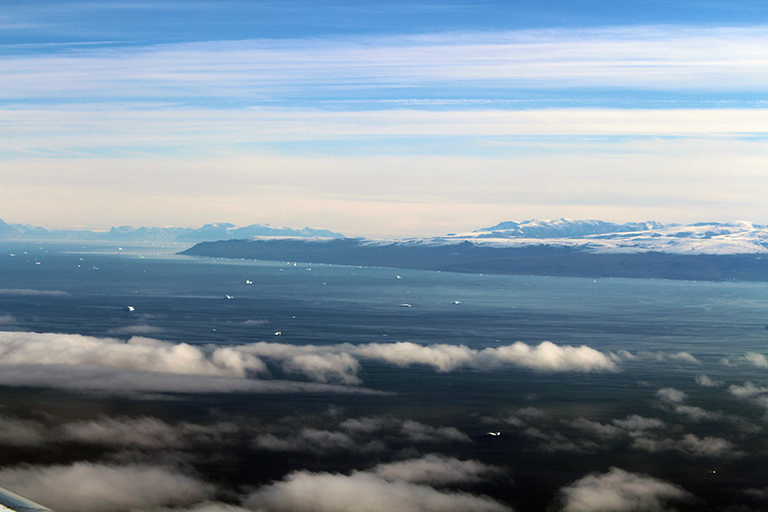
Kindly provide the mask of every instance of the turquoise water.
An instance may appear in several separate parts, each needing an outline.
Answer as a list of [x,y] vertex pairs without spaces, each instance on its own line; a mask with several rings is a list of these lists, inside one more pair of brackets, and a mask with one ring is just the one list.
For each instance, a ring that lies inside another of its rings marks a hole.
[[[657,478],[684,488],[699,501],[677,504],[678,509],[717,510],[733,505],[758,510],[768,505],[757,491],[768,487],[765,395],[768,347],[768,288],[764,283],[708,282],[477,275],[289,263],[200,260],[171,255],[174,248],[19,244],[1,243],[0,254],[0,328],[12,332],[57,333],[127,340],[136,334],[174,344],[242,346],[258,342],[322,346],[408,342],[424,346],[461,345],[477,351],[521,342],[534,347],[547,340],[559,346],[586,346],[609,356],[615,365],[612,371],[541,371],[513,363],[490,368],[465,364],[442,372],[428,365],[359,358],[358,388],[385,393],[363,395],[339,393],[176,393],[161,390],[149,394],[66,389],[41,383],[1,387],[0,403],[13,418],[35,418],[50,427],[81,419],[151,417],[170,424],[239,424],[237,440],[224,438],[183,449],[196,473],[228,492],[265,485],[299,469],[347,474],[388,462],[413,459],[431,453],[464,460],[475,460],[504,470],[479,482],[456,484],[448,488],[495,498],[517,510],[542,510],[556,506],[558,490],[591,473],[604,474],[613,467]],[[46,447],[12,447],[0,459],[4,466],[114,460],[117,447],[53,439]],[[303,429],[348,436],[344,444],[297,442]],[[249,377],[311,382],[309,374],[293,374],[270,362],[270,376]],[[381,426],[367,432],[350,430],[350,420],[377,418]],[[634,416],[656,422],[641,429],[627,426]],[[405,422],[415,422],[422,435],[403,435]],[[285,441],[281,449],[265,446],[266,434]],[[738,393],[750,381],[758,391]]]

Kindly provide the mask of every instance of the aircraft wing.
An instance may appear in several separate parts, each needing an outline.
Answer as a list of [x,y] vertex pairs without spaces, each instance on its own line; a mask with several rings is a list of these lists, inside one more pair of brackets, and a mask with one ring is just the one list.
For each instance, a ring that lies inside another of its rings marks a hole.
[[14,493],[0,487],[0,512],[14,511],[17,512],[54,512],[48,508],[33,502]]

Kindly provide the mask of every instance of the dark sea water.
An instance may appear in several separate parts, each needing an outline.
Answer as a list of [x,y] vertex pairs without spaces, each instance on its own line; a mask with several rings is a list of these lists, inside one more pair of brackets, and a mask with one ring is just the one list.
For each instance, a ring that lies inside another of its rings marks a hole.
[[[15,383],[1,378],[0,407],[6,421],[28,421],[45,431],[46,442],[20,442],[0,434],[0,463],[5,470],[19,467],[65,467],[80,462],[118,466],[133,462],[169,467],[215,486],[211,501],[242,504],[242,497],[299,471],[347,476],[393,462],[419,460],[432,453],[446,460],[476,461],[492,468],[478,478],[426,484],[444,493],[464,492],[492,498],[519,511],[560,510],[569,506],[564,490],[591,475],[607,490],[612,468],[686,492],[686,498],[654,501],[643,510],[768,510],[768,329],[768,286],[764,283],[559,278],[463,274],[308,264],[197,259],[173,255],[185,247],[0,243],[0,329],[7,333],[51,333],[127,341],[135,336],[211,349],[258,343],[325,347],[406,342],[423,346],[461,346],[474,352],[522,342],[532,348],[546,341],[559,346],[588,346],[613,361],[611,370],[538,369],[513,363],[490,366],[466,364],[441,371],[430,364],[358,357],[357,384],[328,378],[329,389],[310,392],[182,392],[160,389],[150,392],[57,385],[43,379]],[[67,437],[67,426],[89,420],[112,425],[150,418],[177,434],[158,448],[140,440]],[[270,372],[245,378],[313,384],[317,378],[265,357]],[[36,371],[35,361],[8,360],[7,349],[0,353],[0,374],[23,363]],[[38,365],[64,372],[68,363]],[[346,393],[337,388],[351,388],[378,393]],[[193,437],[191,425],[207,432]]]

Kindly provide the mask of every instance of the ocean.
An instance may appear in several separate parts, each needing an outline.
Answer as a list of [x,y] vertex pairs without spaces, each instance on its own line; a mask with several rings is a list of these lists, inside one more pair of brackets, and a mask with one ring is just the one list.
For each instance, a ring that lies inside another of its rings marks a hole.
[[[323,510],[768,510],[768,358],[768,287],[763,283],[487,275],[312,264],[195,258],[175,255],[187,246],[170,244],[21,243],[3,241],[0,252],[0,484],[57,510],[204,510]],[[139,483],[138,472],[155,475],[143,501],[118,500],[113,486],[99,480],[109,474]],[[84,498],[82,487],[63,484],[76,474],[103,486],[104,499]]]

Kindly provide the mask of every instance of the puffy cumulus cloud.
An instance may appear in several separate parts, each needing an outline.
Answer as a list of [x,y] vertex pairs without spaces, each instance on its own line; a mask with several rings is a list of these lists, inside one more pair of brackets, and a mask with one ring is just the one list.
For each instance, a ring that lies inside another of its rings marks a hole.
[[701,438],[693,434],[685,434],[681,439],[643,437],[635,438],[631,446],[635,449],[652,453],[668,451],[672,451],[681,453],[691,457],[702,458],[726,458],[730,459],[739,458],[744,456],[744,452],[737,450],[735,445],[731,442],[722,438],[708,436]]
[[762,368],[768,368],[768,359],[763,354],[752,352],[748,352],[744,354],[744,358],[747,362],[752,364],[755,366]]
[[620,437],[624,434],[623,430],[615,425],[607,424],[589,420],[585,418],[581,417],[569,423],[574,427],[597,436],[596,437],[608,439]]
[[469,442],[470,440],[468,436],[454,427],[436,427],[411,420],[405,420],[402,424],[400,430],[409,441],[426,443],[441,442]]
[[324,430],[309,428],[304,428],[298,433],[281,436],[269,433],[256,436],[252,446],[262,449],[274,451],[321,453],[344,451],[362,452],[375,450],[379,451],[384,449],[383,444],[367,445],[361,445],[351,436],[344,432]]
[[385,344],[375,343],[356,347],[355,353],[364,358],[380,360],[400,366],[407,366],[417,364],[431,366],[443,373],[471,363],[477,357],[477,351],[462,345],[454,345],[440,344],[424,346],[408,342],[398,342]]
[[302,375],[317,382],[326,383],[330,382],[349,385],[361,384],[361,380],[356,376],[360,369],[360,363],[351,353],[354,348],[352,344],[342,344],[322,346],[310,345],[294,345],[279,343],[258,342],[251,344],[230,347],[236,353],[270,361],[280,365],[283,371],[289,374]]
[[649,351],[643,351],[633,354],[625,350],[616,351],[616,357],[622,360],[635,361],[639,361],[648,360],[658,362],[673,362],[690,364],[701,365],[701,361],[690,353],[683,351],[672,353],[657,351],[653,352]]
[[571,426],[605,440],[612,440],[626,438],[633,438],[644,435],[648,432],[663,429],[667,426],[663,421],[656,418],[647,418],[635,414],[627,416],[625,419],[613,419],[609,424],[588,420],[585,418],[579,418],[569,423]]
[[117,335],[146,335],[160,333],[164,329],[146,324],[140,324],[138,325],[134,325],[111,329],[107,331],[108,334]]
[[[555,423],[552,418],[531,416],[524,419],[517,418],[513,426],[520,428],[522,435],[538,443],[537,449],[548,452],[593,453],[600,450],[609,450],[617,446],[623,446],[633,449],[652,453],[667,452],[677,452],[693,458],[702,457],[738,458],[745,455],[734,443],[726,439],[717,437],[701,437],[687,433],[681,435],[679,426],[668,424],[657,418],[650,418],[632,414],[623,419],[614,419],[606,423],[595,421],[582,417],[572,420],[561,420]],[[728,420],[744,434],[761,432],[760,428],[745,422],[740,418],[732,418],[719,413],[707,413],[706,419]],[[680,413],[679,409],[687,406],[674,404],[672,411]]]
[[354,472],[348,475],[300,471],[288,475],[285,479],[262,488],[251,494],[244,502],[246,507],[266,512],[387,512],[395,510],[403,512],[446,512],[471,510],[477,512],[511,512],[510,508],[488,497],[471,495],[466,493],[441,491],[428,486],[399,480],[391,481],[369,472]]
[[724,384],[722,381],[715,380],[706,375],[698,375],[695,379],[696,383],[701,386],[706,387],[718,387]]
[[656,396],[662,400],[666,402],[673,403],[680,403],[686,400],[688,396],[685,392],[678,390],[674,388],[662,388],[657,391]]
[[760,386],[748,381],[741,385],[732,384],[728,388],[728,393],[736,397],[743,399],[748,400],[757,406],[767,410],[768,412],[768,387]]
[[568,346],[560,346],[550,342],[543,342],[537,346],[533,347],[521,342],[517,342],[512,345],[502,347],[485,349],[480,354],[481,361],[487,358],[491,360],[537,370],[550,371],[613,371],[617,369],[615,356],[601,352],[583,345],[578,347]]
[[361,418],[349,418],[330,428],[318,428],[304,425],[299,429],[287,430],[283,424],[280,431],[262,432],[257,435],[252,443],[255,448],[275,451],[304,452],[319,454],[330,454],[342,451],[357,453],[384,452],[388,445],[419,444],[464,443],[472,441],[466,434],[453,427],[434,426],[407,419],[388,417],[363,417]]
[[331,382],[355,385],[363,383],[357,376],[360,369],[360,363],[347,353],[340,354],[311,354],[297,355],[284,363],[283,367],[287,372],[304,374],[314,381],[326,383]]
[[343,382],[351,380],[358,368],[350,358],[338,359],[339,355],[382,362],[402,367],[417,365],[429,366],[440,372],[449,372],[461,367],[470,367],[486,370],[493,369],[509,364],[520,367],[543,371],[616,371],[618,358],[612,354],[601,352],[586,346],[560,346],[548,341],[535,346],[519,342],[506,346],[475,350],[462,345],[437,344],[431,345],[421,345],[409,342],[375,343],[358,345],[344,344],[317,346],[309,345],[299,346],[261,342],[235,348],[239,351],[251,354],[263,359],[279,361],[287,371],[316,375],[317,369],[325,369],[319,374],[325,379],[329,379],[331,372],[337,371],[337,379]]
[[475,460],[460,460],[436,454],[429,454],[421,458],[382,464],[372,469],[373,473],[386,480],[391,481],[399,480],[413,483],[440,486],[480,482],[503,473],[503,469],[496,466],[485,464]]
[[303,373],[308,376],[316,375],[319,368],[325,369],[320,375],[326,379],[330,378],[330,371],[337,370],[337,380],[346,381],[351,380],[359,367],[358,358],[379,361],[403,367],[419,364],[433,367],[439,371],[451,371],[461,366],[470,364],[477,355],[476,351],[461,345],[449,345],[441,344],[425,346],[407,342],[361,344],[363,345],[342,344],[317,346],[312,344],[299,346],[276,343],[261,342],[239,347],[238,349],[264,359],[276,361],[282,364],[284,370],[294,373]]
[[340,428],[354,434],[359,434],[396,436],[411,442],[433,443],[448,442],[469,442],[470,438],[464,433],[453,427],[437,427],[408,419],[404,420],[391,417],[363,417],[361,418],[351,418],[344,421],[340,424]]
[[622,420],[613,420],[612,423],[617,426],[631,433],[644,431],[654,429],[660,429],[665,427],[666,425],[662,420],[655,418],[648,418],[640,416],[636,414],[633,414]]
[[31,420],[27,420],[5,417],[0,417],[0,444],[14,446],[38,446],[48,441],[48,429],[43,423]]
[[548,452],[590,453],[594,453],[601,448],[600,444],[588,439],[577,438],[573,439],[560,432],[545,431],[534,427],[527,427],[522,434],[539,442],[539,449]]
[[26,497],[61,512],[115,512],[133,510],[149,510],[163,506],[186,506],[210,498],[215,491],[213,486],[200,480],[166,468],[141,465],[116,466],[81,462],[66,466],[27,466],[0,470],[0,484]]
[[607,473],[588,475],[561,490],[562,512],[659,512],[670,509],[667,505],[677,501],[690,500],[692,495],[679,486],[649,476],[632,473],[613,467]]
[[716,457],[735,458],[743,456],[743,452],[736,450],[734,444],[726,439],[708,436],[701,438],[693,434],[686,434],[678,444],[680,451],[693,456],[702,457]]
[[[593,453],[601,449],[603,442],[620,433],[614,427],[582,418],[574,420],[567,420],[559,419],[539,409],[532,407],[519,409],[514,415],[501,420],[506,424],[519,429],[521,434],[531,440],[536,441],[536,449],[548,452]],[[590,437],[598,437],[597,442]],[[565,433],[560,431],[565,426]]]
[[672,388],[661,388],[656,392],[656,396],[669,408],[678,415],[686,416],[688,420],[695,422],[706,421],[718,421],[727,418],[723,413],[715,411],[708,411],[703,408],[682,404],[689,397],[685,392]]
[[56,437],[63,440],[94,444],[102,444],[111,446],[166,449],[184,448],[193,444],[219,444],[229,437],[235,436],[242,431],[238,426],[232,423],[219,423],[211,425],[203,425],[188,423],[172,425],[156,418],[142,417],[138,418],[109,418],[67,423],[56,428]]
[[692,364],[701,365],[701,361],[691,354],[687,352],[682,351],[680,352],[668,355],[669,360],[674,361],[687,363]]
[[676,413],[685,417],[690,421],[694,422],[709,421],[719,421],[726,418],[721,412],[715,411],[708,411],[700,407],[678,404],[671,409]]
[[751,398],[768,393],[768,387],[758,386],[748,380],[741,386],[734,384],[729,386],[728,391],[731,395],[741,398]]
[[768,359],[765,355],[755,352],[747,352],[742,355],[732,355],[721,360],[722,363],[727,366],[741,365],[745,364],[755,366],[759,368],[768,368]]

